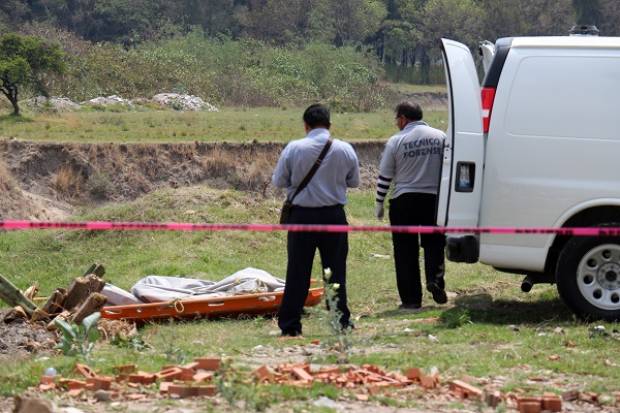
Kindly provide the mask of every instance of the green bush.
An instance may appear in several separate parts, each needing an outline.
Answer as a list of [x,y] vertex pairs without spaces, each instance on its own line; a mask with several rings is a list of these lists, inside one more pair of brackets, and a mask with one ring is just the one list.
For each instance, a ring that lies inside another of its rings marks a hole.
[[114,44],[96,44],[70,57],[68,74],[54,82],[60,94],[78,100],[114,94],[129,98],[136,97],[150,97],[159,92],[187,93],[197,95],[210,102],[235,106],[296,106],[318,101],[331,103],[335,109],[345,111],[370,111],[383,104],[384,88],[379,84],[380,66],[376,60],[350,47],[337,48],[326,44],[310,43],[303,48],[271,46],[255,40],[239,40],[206,38],[202,33],[192,33],[186,36],[144,44],[128,50]]

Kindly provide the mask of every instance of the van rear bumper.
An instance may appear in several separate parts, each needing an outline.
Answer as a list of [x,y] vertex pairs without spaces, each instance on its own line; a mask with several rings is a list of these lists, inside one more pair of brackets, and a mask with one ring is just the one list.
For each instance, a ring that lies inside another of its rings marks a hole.
[[450,261],[461,263],[474,263],[478,262],[480,253],[480,245],[478,237],[471,235],[463,235],[459,236],[448,236],[446,245],[447,257]]

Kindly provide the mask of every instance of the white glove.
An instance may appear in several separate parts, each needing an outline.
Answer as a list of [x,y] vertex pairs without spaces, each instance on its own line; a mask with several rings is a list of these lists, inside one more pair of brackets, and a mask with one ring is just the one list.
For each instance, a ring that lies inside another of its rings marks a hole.
[[384,206],[383,202],[376,202],[375,211],[375,215],[378,220],[382,220],[384,216]]

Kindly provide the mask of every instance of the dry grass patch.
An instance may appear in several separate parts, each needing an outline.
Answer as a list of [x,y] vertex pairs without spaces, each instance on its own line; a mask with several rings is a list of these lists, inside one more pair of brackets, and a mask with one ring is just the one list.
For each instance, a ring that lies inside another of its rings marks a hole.
[[82,188],[83,179],[80,173],[78,172],[72,167],[68,165],[63,165],[52,178],[51,182],[52,186],[59,194],[73,198],[78,197]]

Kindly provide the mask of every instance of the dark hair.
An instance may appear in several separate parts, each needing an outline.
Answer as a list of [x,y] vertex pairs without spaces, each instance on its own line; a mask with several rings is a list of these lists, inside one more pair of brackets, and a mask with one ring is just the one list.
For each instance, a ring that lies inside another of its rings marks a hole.
[[419,121],[423,119],[423,111],[420,105],[416,103],[409,101],[403,101],[396,106],[395,112],[397,117],[402,116],[406,118],[411,121]]
[[330,112],[328,108],[323,105],[319,104],[313,104],[306,109],[303,115],[303,120],[309,127],[313,129],[319,127],[324,127],[329,129],[331,125],[330,118]]

